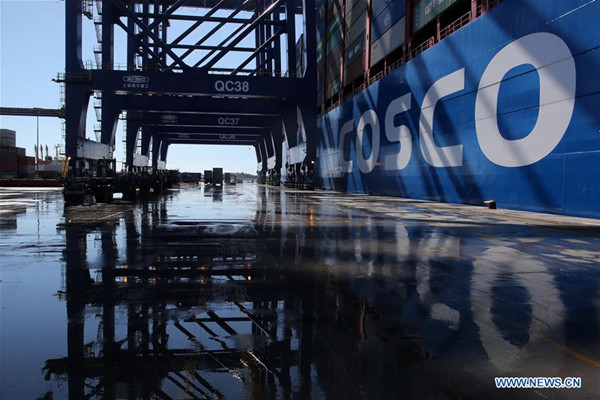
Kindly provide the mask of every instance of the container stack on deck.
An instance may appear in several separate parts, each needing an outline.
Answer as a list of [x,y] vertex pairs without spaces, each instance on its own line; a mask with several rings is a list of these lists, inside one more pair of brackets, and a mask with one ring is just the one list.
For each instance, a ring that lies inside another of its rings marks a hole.
[[402,48],[406,38],[406,0],[374,0],[370,2],[362,0],[323,0],[323,3],[317,2],[317,57],[318,83],[318,105],[321,112],[340,103],[340,102],[364,88],[368,82],[370,68],[375,67],[371,75],[375,74],[386,69],[385,58],[397,50],[402,55]]
[[21,156],[20,155],[17,157],[18,165],[18,179],[30,179],[35,177],[35,157]]
[[35,175],[35,157],[26,157],[26,149],[16,147],[16,132],[8,129],[0,129],[0,179],[22,179],[33,178]]
[[352,85],[356,79],[359,87],[364,83],[364,75],[366,68],[366,51],[368,38],[366,30],[367,24],[367,2],[363,0],[347,0],[345,12],[345,27],[344,44],[345,48],[344,57],[344,68],[343,81],[345,85]]
[[[496,0],[316,0],[317,76],[317,102],[319,114],[324,114],[422,52],[502,1]],[[302,55],[302,39],[297,44],[297,53]]]
[[[324,114],[422,52],[502,1],[496,0],[316,0],[317,78],[317,102],[319,114]],[[297,53],[302,54],[302,38],[297,45]],[[298,69],[303,61],[298,58]]]
[[316,0],[315,4],[316,6],[316,37],[317,45],[316,52],[317,60],[316,58],[317,70],[317,106],[321,110],[324,102],[324,89],[325,67],[326,30],[326,14],[327,10],[326,5],[326,0]]
[[17,155],[16,151],[11,150],[4,148],[0,148],[0,179],[14,179],[18,178],[18,172]]
[[344,55],[344,47],[343,34],[344,36],[343,0],[329,0],[327,3],[327,24],[326,33],[327,37],[325,62],[326,66],[325,71],[325,98],[339,100],[339,96],[342,85],[342,66]]
[[389,54],[403,44],[405,39],[406,4],[405,0],[382,0],[373,2],[371,14],[371,43],[370,66],[373,66],[382,60]]

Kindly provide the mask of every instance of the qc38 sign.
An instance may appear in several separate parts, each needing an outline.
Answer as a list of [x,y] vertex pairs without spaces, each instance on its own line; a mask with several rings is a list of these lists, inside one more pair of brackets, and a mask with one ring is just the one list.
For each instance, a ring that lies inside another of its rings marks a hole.
[[217,80],[215,83],[215,89],[217,92],[238,93],[246,93],[250,90],[249,82],[245,81],[231,80]]

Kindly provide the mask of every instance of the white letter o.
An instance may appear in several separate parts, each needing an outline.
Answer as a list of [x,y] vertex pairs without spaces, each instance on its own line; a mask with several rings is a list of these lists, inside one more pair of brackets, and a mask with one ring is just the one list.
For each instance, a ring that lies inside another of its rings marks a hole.
[[[523,37],[507,45],[494,56],[484,72],[479,85],[475,107],[475,121],[477,138],[482,151],[487,158],[495,164],[507,167],[519,167],[532,164],[544,158],[558,145],[570,123],[574,107],[576,86],[576,68],[571,52],[563,40],[554,34],[546,33],[535,33]],[[498,127],[497,108],[500,85],[505,75],[513,68],[524,64],[533,65],[539,75],[540,92],[538,118],[532,131],[523,139],[509,140],[503,138]]]

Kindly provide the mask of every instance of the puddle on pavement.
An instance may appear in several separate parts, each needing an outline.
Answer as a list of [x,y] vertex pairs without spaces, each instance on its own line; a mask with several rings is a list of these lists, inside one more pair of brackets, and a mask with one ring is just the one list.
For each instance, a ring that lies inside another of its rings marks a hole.
[[[467,211],[430,207],[420,202],[399,203],[392,200],[292,192],[247,184],[216,191],[193,185],[147,202],[64,208],[59,191],[4,191],[0,201],[1,299],[1,399],[69,398],[228,399],[453,399],[506,398],[507,394],[494,388],[493,376],[582,376],[584,387],[577,392],[577,398],[595,398],[600,350],[600,245],[597,228],[557,229],[512,223],[490,217],[469,218]],[[511,398],[574,398],[570,391],[510,391]]]

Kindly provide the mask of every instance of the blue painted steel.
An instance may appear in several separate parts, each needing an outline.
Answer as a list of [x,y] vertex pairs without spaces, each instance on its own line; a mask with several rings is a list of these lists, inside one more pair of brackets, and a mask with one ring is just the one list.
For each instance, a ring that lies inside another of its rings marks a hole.
[[374,17],[371,27],[371,41],[374,42],[378,39],[399,20],[406,14],[405,0],[393,0],[388,5],[375,19]]
[[[481,204],[485,200],[494,199],[500,207],[600,218],[600,78],[600,1],[507,0],[319,119],[320,138],[317,171],[321,185],[327,188],[355,192],[364,192],[456,203]],[[439,154],[427,147],[427,131],[432,131],[433,141],[442,150]],[[430,99],[438,94],[440,102],[423,104],[428,90]],[[476,118],[476,114],[483,109],[487,109],[492,117]],[[388,110],[401,110],[406,104],[408,112],[393,112],[386,118]],[[455,166],[434,166],[436,155],[441,163]],[[551,59],[533,67],[548,54]],[[488,80],[500,70],[498,81]],[[533,141],[517,149],[525,138]],[[343,127],[349,128],[343,139],[340,134]],[[508,147],[495,147],[494,143],[504,143]],[[496,116],[497,124],[486,124]],[[495,86],[498,94],[488,95]],[[500,153],[510,161],[497,158]],[[400,130],[399,125],[406,125],[407,130]]]

